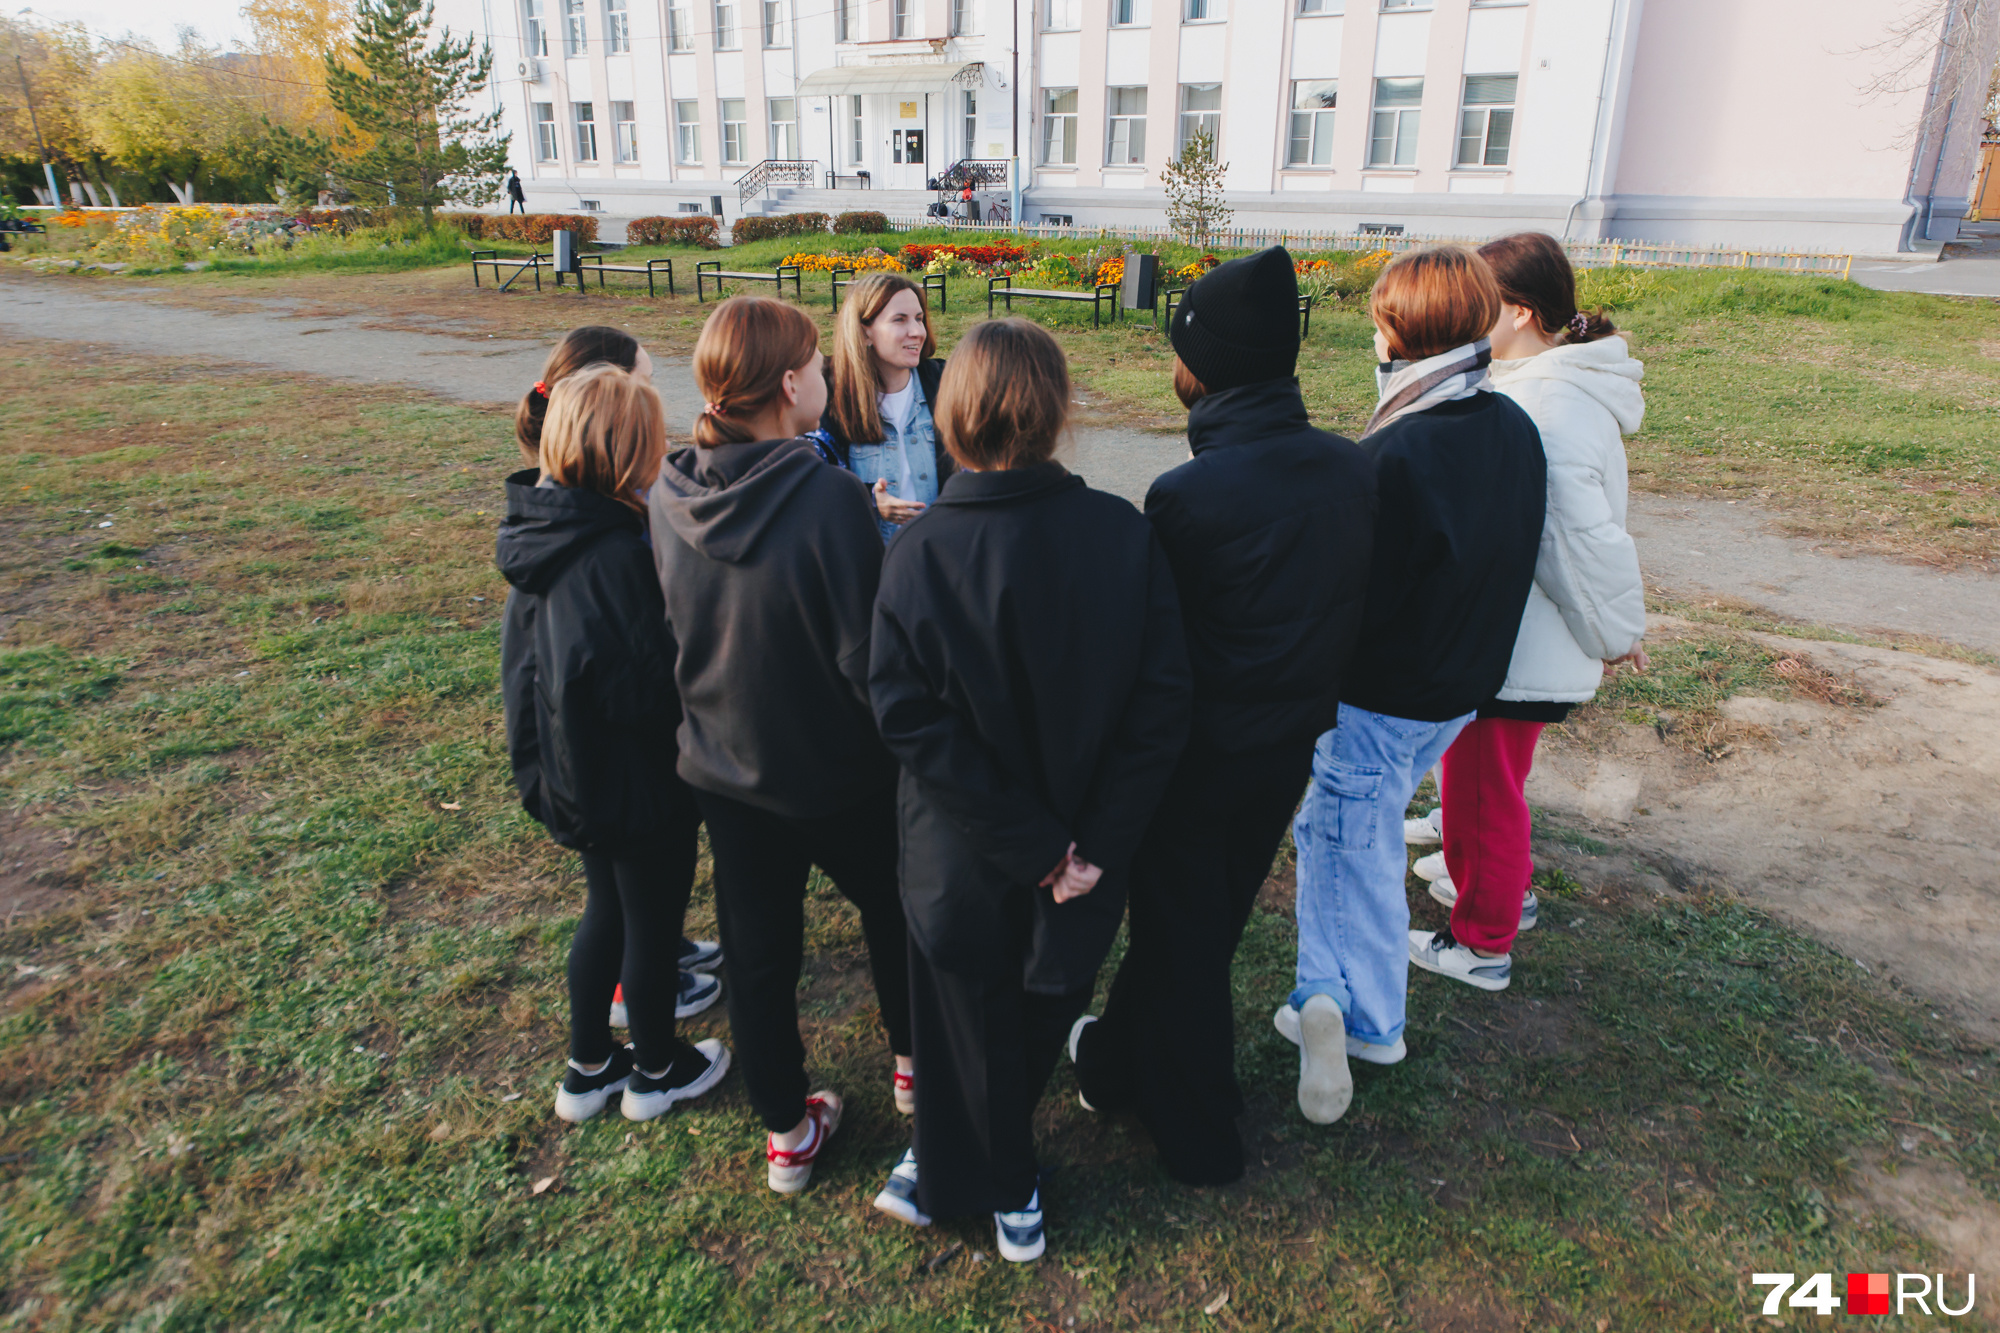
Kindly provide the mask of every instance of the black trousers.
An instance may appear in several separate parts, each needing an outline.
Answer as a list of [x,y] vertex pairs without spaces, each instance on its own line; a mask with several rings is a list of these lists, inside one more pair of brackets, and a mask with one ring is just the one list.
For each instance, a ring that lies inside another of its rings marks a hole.
[[1038,1171],[1031,1119],[1063,1048],[1070,1027],[1089,1003],[1091,986],[1060,995],[1030,994],[1020,983],[1028,936],[1025,912],[1013,937],[995,941],[995,968],[980,976],[936,967],[912,938],[909,952],[916,1067],[914,1145],[918,1163],[920,1207],[934,1219],[1020,1209],[1028,1203],[1037,1187]]
[[525,208],[523,200],[510,197],[509,207],[508,211],[510,215],[514,213],[519,212],[525,215]]
[[567,975],[570,1004],[570,1057],[589,1066],[603,1061],[615,1047],[607,1017],[615,988],[622,982],[637,1062],[641,1069],[657,1072],[668,1067],[681,1049],[675,1022],[680,938],[696,868],[700,815],[691,790],[683,789],[683,799],[663,822],[656,843],[633,855],[583,854],[588,895],[584,912],[571,943]]
[[791,1130],[803,1119],[809,1091],[803,1042],[798,1031],[797,992],[803,952],[805,891],[810,868],[817,864],[860,912],[879,1009],[894,1054],[911,1054],[907,935],[898,892],[898,841],[893,788],[844,810],[814,819],[792,819],[713,793],[696,793],[708,828],[728,984],[725,990],[736,1057],[755,1113],[773,1133]]
[[1189,1185],[1216,1185],[1239,1179],[1245,1167],[1235,1120],[1244,1107],[1235,1075],[1231,964],[1259,890],[1309,778],[1315,737],[1235,755],[1193,746],[1183,756],[1134,863],[1129,892],[1129,943],[1100,1021],[1087,1028],[1079,1049],[1079,1084],[1085,1098],[1102,1112],[1130,1111],[1146,1125],[1169,1175]]

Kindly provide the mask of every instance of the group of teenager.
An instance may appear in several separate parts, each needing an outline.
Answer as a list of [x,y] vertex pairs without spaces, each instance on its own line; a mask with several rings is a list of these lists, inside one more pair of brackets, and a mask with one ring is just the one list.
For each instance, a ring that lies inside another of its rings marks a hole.
[[[1624,433],[1639,426],[1641,369],[1603,315],[1579,312],[1572,268],[1551,237],[1525,232],[1481,247],[1414,250],[1386,266],[1372,296],[1380,401],[1358,444],[1313,426],[1295,374],[1300,343],[1293,259],[1278,247],[1221,265],[1190,287],[1169,328],[1192,457],[1153,482],[1143,509],[1091,488],[1057,461],[1072,395],[1062,348],[1040,325],[1014,318],[975,323],[941,361],[920,286],[883,272],[853,284],[825,359],[813,320],[779,299],[733,297],[708,316],[693,357],[703,407],[687,447],[670,452],[649,358],[630,335],[598,326],[570,333],[516,414],[528,469],[511,476],[496,558],[511,587],[502,636],[508,744],[524,808],[583,860],[588,899],[569,954],[570,1050],[556,1113],[586,1121],[618,1097],[625,1117],[644,1121],[717,1085],[733,1060],[720,1040],[684,1041],[675,1022],[712,999],[722,965],[734,1061],[766,1130],[770,1188],[801,1191],[844,1111],[839,1094],[813,1088],[796,1010],[812,867],[857,908],[892,1062],[889,1091],[914,1132],[874,1203],[905,1223],[991,1212],[1004,1258],[1035,1259],[1045,1244],[1031,1116],[1066,1049],[1087,1108],[1137,1117],[1175,1179],[1212,1186],[1243,1174],[1230,964],[1289,823],[1297,852],[1298,972],[1275,1025],[1301,1048],[1297,1103],[1311,1122],[1335,1122],[1352,1100],[1351,1060],[1400,1061],[1410,964],[1490,990],[1507,986],[1515,933],[1533,923],[1526,780],[1538,736],[1623,660],[1643,670],[1644,593],[1625,521]],[[1405,842],[1443,842],[1417,865],[1452,916],[1441,932],[1409,930]],[[706,825],[720,943],[681,935]],[[1121,921],[1130,939],[1100,1015],[1085,1013]],[[1442,760],[1441,809],[1405,820],[1421,778]]]

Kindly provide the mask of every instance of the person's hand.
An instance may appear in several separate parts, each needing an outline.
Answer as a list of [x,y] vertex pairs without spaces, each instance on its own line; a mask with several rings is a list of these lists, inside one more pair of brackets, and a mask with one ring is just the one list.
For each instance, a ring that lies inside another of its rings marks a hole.
[[1069,859],[1067,868],[1062,876],[1052,888],[1053,899],[1059,904],[1084,896],[1092,891],[1102,876],[1102,868],[1076,857],[1072,854]]
[[907,522],[927,508],[923,503],[903,500],[888,493],[886,479],[878,479],[874,484],[872,492],[878,514],[886,521],[900,525]]
[[1645,672],[1651,664],[1642,644],[1635,646],[1631,652],[1618,658],[1607,660],[1603,666],[1603,674],[1606,679],[1616,675],[1618,664],[1629,663],[1636,674]]

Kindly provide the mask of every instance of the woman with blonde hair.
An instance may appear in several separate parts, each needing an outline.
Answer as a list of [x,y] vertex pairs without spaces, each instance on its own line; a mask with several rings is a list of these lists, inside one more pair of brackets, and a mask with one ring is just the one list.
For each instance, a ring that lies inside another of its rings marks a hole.
[[935,499],[954,466],[948,454],[938,448],[933,414],[945,361],[938,359],[923,288],[901,274],[878,272],[862,276],[851,285],[836,324],[827,407],[819,425],[835,460],[869,485],[884,543]]
[[797,1008],[808,872],[817,864],[860,912],[880,1013],[896,1063],[898,1099],[911,1076],[907,938],[898,896],[893,762],[877,733],[867,695],[870,622],[883,557],[868,490],[851,475],[823,463],[804,434],[820,419],[826,392],[816,326],[799,308],[769,298],[737,296],[715,307],[698,340],[692,369],[706,405],[693,430],[695,446],[670,455],[649,498],[654,550],[669,630],[679,647],[673,676],[684,708],[678,735],[678,770],[694,790],[709,832],[718,915],[729,960],[731,1026],[750,1101],[768,1130],[768,1183],[779,1193],[803,1191],[843,1108],[835,1091],[810,1092]]
[[[620,1092],[625,1117],[645,1121],[714,1086],[728,1069],[730,1053],[716,1040],[691,1045],[676,1036],[676,949],[694,874],[693,845],[699,818],[690,790],[673,773],[674,730],[681,712],[671,684],[674,652],[646,544],[641,495],[658,473],[666,440],[658,392],[618,365],[600,362],[577,369],[552,388],[536,444],[541,466],[508,479],[508,511],[497,540],[496,561],[511,586],[501,637],[507,736],[516,784],[524,806],[559,844],[582,852],[588,899],[569,952],[570,1057],[556,1096],[556,1114],[568,1121],[589,1120]],[[632,1040],[629,1047],[614,1042],[606,1016],[622,976]]]

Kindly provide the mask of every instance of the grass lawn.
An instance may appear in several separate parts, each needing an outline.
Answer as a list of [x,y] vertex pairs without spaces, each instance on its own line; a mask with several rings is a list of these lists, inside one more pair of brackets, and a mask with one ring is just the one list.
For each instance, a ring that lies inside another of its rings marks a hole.
[[[564,1047],[562,959],[583,898],[575,862],[543,841],[510,798],[496,689],[501,582],[489,564],[501,477],[515,457],[504,415],[396,394],[154,360],[13,352],[0,417],[0,880],[23,904],[0,933],[0,1327],[27,1328],[1127,1329],[1532,1327],[1581,1330],[1738,1328],[1762,1299],[1747,1274],[1944,1266],[1912,1236],[1840,1203],[1857,1159],[1931,1157],[2000,1189],[1993,1059],[1881,980],[1698,883],[1666,901],[1592,878],[1583,859],[1606,846],[1553,826],[1542,841],[1543,927],[1521,945],[1512,990],[1490,997],[1423,975],[1413,982],[1409,1060],[1362,1074],[1353,1113],[1329,1130],[1306,1125],[1291,1102],[1296,1056],[1268,1024],[1292,974],[1288,855],[1276,866],[1235,972],[1251,1177],[1229,1190],[1190,1192],[1159,1176],[1142,1132],[1080,1111],[1063,1068],[1041,1113],[1052,1250],[1037,1266],[996,1263],[987,1225],[903,1229],[867,1207],[908,1133],[893,1107],[854,913],[820,891],[800,998],[817,1082],[846,1091],[850,1116],[810,1193],[785,1201],[763,1188],[759,1133],[737,1083],[649,1125],[560,1126],[548,1106]],[[1648,696],[1609,699],[1606,708],[1703,708],[1731,688],[1782,688],[1769,663],[1722,638],[1668,657]],[[1077,353],[1093,377],[1151,354],[1143,335],[1115,330]],[[1358,365],[1314,380],[1316,400],[1351,412]],[[1331,319],[1312,355],[1338,365],[1358,326]],[[719,1009],[691,1023],[695,1035],[727,1035]],[[655,320],[695,318],[691,304],[645,307]],[[713,928],[705,884],[690,924]],[[1442,914],[1412,888],[1419,923]],[[505,298],[507,312],[562,308]]]

